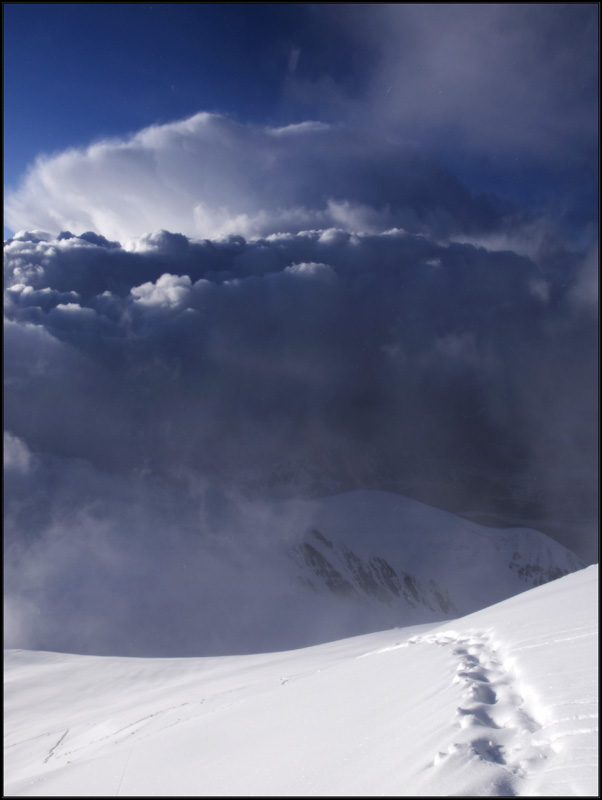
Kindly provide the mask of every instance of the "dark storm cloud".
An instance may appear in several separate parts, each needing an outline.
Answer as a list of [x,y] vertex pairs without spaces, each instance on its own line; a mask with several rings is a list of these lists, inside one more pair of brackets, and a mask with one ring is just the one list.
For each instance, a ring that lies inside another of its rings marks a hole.
[[[274,483],[284,461],[312,461],[318,451],[330,453],[334,485],[344,489],[359,480],[377,481],[360,454],[365,449],[391,484],[433,470],[441,478],[450,467],[460,474],[481,470],[485,481],[530,471],[534,455],[530,449],[531,416],[544,416],[558,403],[539,393],[534,377],[545,363],[546,382],[574,370],[586,386],[596,347],[582,350],[596,323],[583,300],[583,263],[569,253],[547,269],[509,251],[491,252],[466,244],[440,245],[425,237],[397,232],[363,236],[332,230],[275,236],[248,242],[241,237],[201,243],[164,232],[140,240],[130,252],[76,237],[34,242],[13,241],[6,246],[6,428],[34,449],[84,459],[109,470],[146,469],[169,476],[188,469],[227,475],[237,482]],[[580,426],[592,423],[589,401],[574,400],[577,421],[583,401],[589,409]],[[333,467],[339,457],[348,467]]]

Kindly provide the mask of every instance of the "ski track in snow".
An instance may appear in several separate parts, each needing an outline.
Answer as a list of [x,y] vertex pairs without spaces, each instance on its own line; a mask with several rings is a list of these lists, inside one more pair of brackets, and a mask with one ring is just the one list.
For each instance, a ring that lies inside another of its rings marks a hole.
[[545,762],[557,748],[552,738],[545,735],[544,726],[526,712],[525,693],[509,663],[505,661],[488,633],[473,631],[463,634],[451,631],[428,635],[411,637],[405,645],[427,644],[450,647],[456,663],[454,682],[463,684],[462,703],[456,710],[454,721],[458,729],[453,742],[444,752],[439,751],[431,764],[435,769],[448,768],[474,758],[486,763],[497,770],[497,775],[492,774],[492,783],[499,793],[512,796],[518,794],[519,784]]
[[44,760],[44,763],[47,763],[53,756],[58,747],[59,747],[69,732],[69,729],[66,729],[62,734],[53,747],[49,751],[47,756]]
[[[147,729],[157,718],[166,716],[171,712],[194,704],[186,702],[178,705],[160,709],[154,712],[136,720],[116,730],[102,736],[93,738],[86,741],[73,749],[64,752],[60,755],[65,758],[74,754],[79,751],[84,751],[92,746],[107,742],[114,744],[119,744],[128,737],[135,736],[137,740],[146,738],[153,733],[172,727],[182,721],[180,717],[174,722],[171,722],[166,725],[160,726],[147,733],[142,731]],[[203,698],[194,705],[201,705],[205,702]],[[59,741],[55,747],[58,747]]]
[[[159,709],[126,725],[101,736],[87,737],[80,731],[79,744],[57,755],[56,752],[69,731],[65,731],[43,760],[45,764],[53,756],[70,763],[69,757],[93,747],[108,744],[118,745],[133,736],[135,743],[182,723],[191,721],[200,715],[210,713],[214,710],[222,710],[236,704],[239,700],[224,704],[220,704],[216,709],[204,708],[201,712],[200,707],[222,698],[226,695],[240,693],[244,687],[237,690],[229,690],[218,692],[193,702],[186,702]],[[173,712],[181,712],[185,707],[187,713],[179,715],[174,721],[169,719]],[[159,721],[163,717],[163,724]],[[286,683],[288,678],[282,682]]]

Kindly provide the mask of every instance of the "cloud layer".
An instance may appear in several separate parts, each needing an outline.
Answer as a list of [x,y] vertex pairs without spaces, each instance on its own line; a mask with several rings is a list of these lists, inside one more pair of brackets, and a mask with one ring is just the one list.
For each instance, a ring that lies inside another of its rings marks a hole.
[[[204,242],[161,231],[129,243],[130,250],[93,234],[46,239],[25,234],[5,245],[6,281],[5,427],[35,450],[87,461],[109,471],[145,470],[171,477],[187,471],[218,476],[247,487],[287,484],[292,463],[309,467],[307,491],[383,482],[393,487],[420,477],[442,484],[455,475],[441,495],[472,500],[481,490],[512,506],[515,484],[531,481],[527,494],[543,514],[552,497],[580,507],[569,486],[585,479],[585,497],[592,489],[595,449],[588,438],[595,425],[595,316],[588,287],[587,263],[565,252],[546,268],[509,251],[493,252],[467,244],[438,244],[427,237],[399,231],[360,235],[334,229],[247,240],[237,235]],[[552,487],[544,483],[556,471]]]

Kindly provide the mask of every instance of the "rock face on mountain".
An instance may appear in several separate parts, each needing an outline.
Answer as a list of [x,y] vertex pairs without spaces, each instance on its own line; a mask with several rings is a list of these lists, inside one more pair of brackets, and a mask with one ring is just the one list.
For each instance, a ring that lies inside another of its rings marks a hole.
[[396,494],[378,491],[356,491],[317,500],[278,502],[278,518],[295,519],[296,539],[289,554],[296,583],[322,598],[336,599],[340,605],[354,605],[360,610],[381,608],[383,624],[395,617],[397,624],[409,624],[453,617],[471,612],[582,568],[583,564],[573,553],[540,532],[524,528],[499,530],[485,527]]
[[[300,577],[299,582],[315,591],[319,591],[319,586],[326,586],[334,595],[363,602],[374,600],[394,608],[404,601],[413,609],[422,607],[434,613],[440,612],[447,615],[456,611],[446,590],[438,586],[432,579],[425,588],[418,585],[412,575],[404,571],[397,572],[383,557],[373,556],[368,560],[364,560],[347,547],[338,548],[315,528],[310,532],[318,542],[305,541],[293,549],[300,564],[308,567],[315,577]],[[321,551],[327,547],[331,552],[328,557]]]

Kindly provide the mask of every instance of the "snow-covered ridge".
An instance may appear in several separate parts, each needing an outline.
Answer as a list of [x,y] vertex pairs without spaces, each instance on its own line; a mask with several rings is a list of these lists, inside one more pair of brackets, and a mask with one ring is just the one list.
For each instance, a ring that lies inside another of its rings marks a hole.
[[381,605],[396,610],[400,624],[448,617],[472,611],[582,568],[582,562],[566,548],[537,531],[523,528],[496,531],[401,496],[379,491],[355,491],[324,499],[280,503],[279,513],[297,520],[298,528],[304,531],[303,540],[292,547],[299,582],[320,594],[329,593],[350,602]]
[[597,766],[597,567],[591,567],[448,623],[385,631],[299,650],[233,657],[177,659],[102,658],[27,651],[5,651],[5,795],[24,796],[356,795],[459,796],[597,796]]

